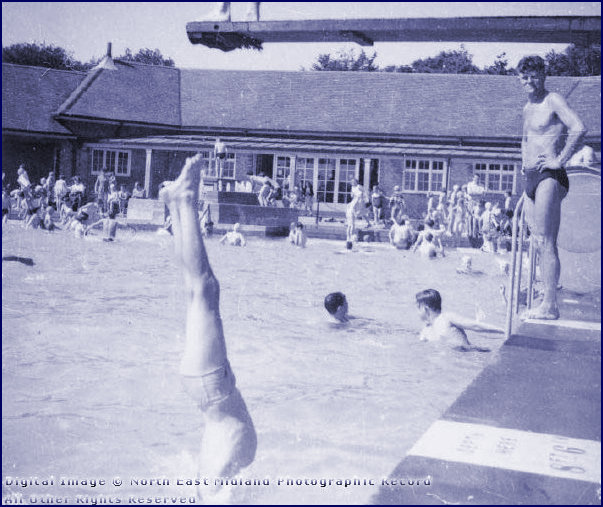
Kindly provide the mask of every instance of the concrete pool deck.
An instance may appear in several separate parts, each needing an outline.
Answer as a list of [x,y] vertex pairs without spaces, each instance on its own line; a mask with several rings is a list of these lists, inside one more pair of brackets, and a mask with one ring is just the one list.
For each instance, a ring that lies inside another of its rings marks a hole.
[[[562,320],[551,322],[526,321],[521,323],[499,351],[497,359],[485,369],[443,415],[431,426],[389,475],[393,481],[383,485],[371,501],[376,504],[601,504],[601,358],[600,301],[561,299],[572,302],[561,307]],[[401,485],[400,481],[421,480],[430,477],[430,485]]]

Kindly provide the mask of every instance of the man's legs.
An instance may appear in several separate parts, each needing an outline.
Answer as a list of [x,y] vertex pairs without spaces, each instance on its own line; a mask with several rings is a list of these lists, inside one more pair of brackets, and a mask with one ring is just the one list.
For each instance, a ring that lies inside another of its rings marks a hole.
[[177,258],[182,263],[187,294],[186,343],[181,367],[186,389],[199,405],[204,415],[205,425],[200,454],[200,474],[212,482],[217,478],[230,476],[251,463],[254,459],[257,442],[255,430],[243,399],[234,384],[234,379],[228,361],[219,308],[219,284],[211,269],[199,226],[197,204],[200,173],[197,163],[200,156],[187,159],[178,179],[161,190],[160,195],[170,209]]
[[535,199],[529,217],[529,224],[531,228],[532,236],[539,255],[541,269],[544,285],[544,296],[541,305],[537,308],[533,309],[526,314],[528,318],[553,320],[559,318],[556,294],[560,272],[560,263],[558,254],[557,241],[561,217],[561,202],[567,191],[555,180],[550,177],[540,182],[536,190]]
[[204,17],[204,21],[218,21],[229,22],[231,19],[231,10],[230,6],[231,2],[216,2],[213,10],[209,14]]

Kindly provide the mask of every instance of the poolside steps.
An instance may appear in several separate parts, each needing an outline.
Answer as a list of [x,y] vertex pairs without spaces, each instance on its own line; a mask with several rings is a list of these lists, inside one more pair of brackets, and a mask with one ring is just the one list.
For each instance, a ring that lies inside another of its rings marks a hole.
[[601,504],[601,363],[600,296],[574,295],[579,304],[561,304],[561,320],[554,322],[523,321],[500,349],[496,358],[473,382],[439,420],[432,425],[390,474],[390,478],[415,480],[430,477],[431,486],[383,485],[371,501],[377,504]]

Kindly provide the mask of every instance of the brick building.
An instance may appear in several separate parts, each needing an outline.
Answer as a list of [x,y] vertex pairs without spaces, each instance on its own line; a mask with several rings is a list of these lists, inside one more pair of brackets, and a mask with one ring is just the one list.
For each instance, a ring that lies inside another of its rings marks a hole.
[[[526,98],[517,78],[511,76],[335,72],[226,71],[179,69],[116,61],[85,73],[3,64],[3,169],[14,182],[17,165],[24,161],[32,179],[44,176],[52,169],[81,176],[90,189],[100,169],[114,170],[119,182],[131,188],[137,180],[155,197],[158,184],[177,175],[185,157],[201,151],[210,183],[220,176],[225,187],[245,178],[248,171],[264,173],[291,185],[310,180],[322,210],[342,211],[350,197],[350,179],[356,176],[367,188],[378,183],[389,196],[395,185],[401,185],[412,215],[418,216],[425,206],[426,192],[451,189],[454,184],[465,184],[476,173],[487,188],[489,200],[501,200],[508,189],[516,196],[522,192],[520,141],[522,130],[521,112]],[[601,77],[547,77],[547,88],[564,95],[588,128],[586,140],[600,158],[601,116]],[[228,154],[221,175],[214,174],[213,145],[217,135],[227,144]]]

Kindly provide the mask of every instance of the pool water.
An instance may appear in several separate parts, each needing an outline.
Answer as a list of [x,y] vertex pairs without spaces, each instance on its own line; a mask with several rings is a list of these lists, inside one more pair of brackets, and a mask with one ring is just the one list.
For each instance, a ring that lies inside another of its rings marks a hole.
[[[503,340],[469,333],[471,342],[492,348],[490,353],[462,352],[418,340],[420,325],[413,294],[428,287],[441,291],[444,309],[472,317],[478,305],[490,322],[503,326],[505,311],[497,288],[505,281],[499,273],[498,256],[475,252],[472,267],[485,273],[480,276],[456,274],[463,252],[449,251],[446,258],[430,260],[380,244],[361,245],[347,253],[342,242],[310,239],[306,250],[293,247],[284,239],[251,238],[246,249],[220,245],[215,237],[206,242],[210,260],[221,285],[221,308],[230,360],[259,435],[256,461],[237,476],[242,479],[268,480],[270,485],[230,486],[236,503],[366,503],[420,435],[436,420],[488,363],[494,360]],[[130,495],[195,497],[196,487],[176,484],[176,479],[194,479],[202,424],[200,413],[181,388],[178,367],[184,339],[184,299],[181,274],[173,262],[172,237],[148,233],[119,232],[117,242],[108,245],[95,238],[81,240],[67,234],[28,230],[11,223],[3,228],[2,255],[33,258],[34,266],[8,260],[2,264],[3,494],[121,497],[124,504]],[[322,304],[325,294],[338,290],[346,293],[354,320],[344,328],[330,322]],[[278,479],[355,479],[373,479],[377,485],[356,486],[278,485]],[[55,486],[7,484],[6,477],[55,479]],[[122,486],[80,484],[84,479],[115,479],[122,479]],[[81,481],[77,486],[56,486],[60,476]],[[145,480],[166,478],[170,485],[144,485]]]

